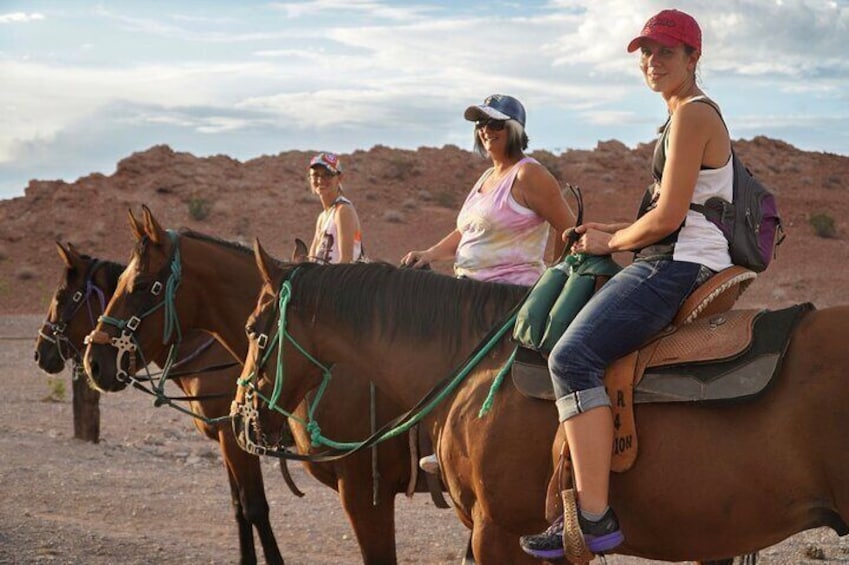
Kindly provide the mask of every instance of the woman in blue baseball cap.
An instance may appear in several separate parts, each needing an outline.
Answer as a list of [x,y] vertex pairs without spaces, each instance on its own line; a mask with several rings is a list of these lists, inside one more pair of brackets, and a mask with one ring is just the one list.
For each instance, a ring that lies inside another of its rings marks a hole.
[[[415,268],[425,267],[436,261],[453,261],[454,273],[459,277],[529,286],[533,285],[545,269],[544,256],[551,228],[558,235],[574,224],[575,219],[562,194],[558,182],[548,170],[534,159],[524,155],[529,140],[525,130],[526,113],[522,104],[512,96],[495,94],[486,98],[482,104],[469,106],[464,113],[465,119],[474,122],[474,151],[490,159],[492,166],[485,171],[471,189],[457,217],[456,228],[431,247],[424,250],[408,252],[402,259],[403,265]],[[421,458],[420,467],[429,472],[438,472],[438,462],[435,454]],[[556,236],[553,253],[556,259],[566,244]]]
[[[492,166],[485,171],[471,189],[458,215],[456,228],[434,245],[424,250],[408,252],[402,259],[403,265],[419,268],[437,261],[453,261],[455,275],[486,281],[495,281],[530,286],[539,278],[545,267],[543,259],[551,227],[558,235],[574,224],[574,217],[561,192],[558,182],[546,168],[533,158],[524,155],[529,140],[525,130],[526,112],[520,101],[511,96],[495,94],[488,97],[480,104],[469,106],[464,113],[465,119],[474,122],[474,148],[477,153],[490,159]],[[563,249],[564,243],[556,238],[555,257]]]
[[320,199],[323,209],[317,218],[314,238],[310,247],[308,256],[310,260],[322,263],[348,263],[363,259],[362,234],[359,218],[351,201],[344,196],[341,184],[342,166],[338,156],[333,153],[324,152],[316,155],[310,160],[308,176],[311,189]]

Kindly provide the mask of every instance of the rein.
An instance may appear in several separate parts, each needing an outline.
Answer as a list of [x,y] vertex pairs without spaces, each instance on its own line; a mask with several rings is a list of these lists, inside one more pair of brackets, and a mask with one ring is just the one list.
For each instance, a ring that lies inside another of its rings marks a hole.
[[[230,419],[231,416],[208,418],[176,404],[172,401],[195,401],[229,396],[223,393],[212,395],[172,397],[165,394],[164,389],[167,380],[179,378],[180,373],[172,373],[172,369],[193,359],[211,346],[215,339],[211,338],[183,360],[177,360],[178,349],[182,341],[182,334],[178,320],[175,297],[181,281],[182,274],[179,238],[176,232],[168,230],[168,234],[172,242],[172,251],[168,262],[159,273],[157,279],[150,288],[150,294],[156,299],[165,290],[161,300],[140,314],[125,320],[103,314],[98,319],[101,323],[115,327],[122,332],[119,337],[112,337],[102,331],[94,331],[86,338],[85,343],[107,344],[116,348],[116,378],[121,382],[125,382],[142,391],[155,397],[154,406],[168,405],[178,411],[191,416],[208,424],[213,424]],[[143,320],[161,308],[164,310],[164,318],[162,343],[167,344],[176,332],[176,341],[170,345],[164,366],[158,374],[150,373],[146,360],[135,333]],[[136,351],[141,359],[146,376],[140,378],[136,377]],[[183,374],[192,374],[217,370],[238,364],[233,362]],[[129,355],[129,372],[122,369],[122,360],[125,355]],[[163,277],[166,281],[164,286],[160,281]]]

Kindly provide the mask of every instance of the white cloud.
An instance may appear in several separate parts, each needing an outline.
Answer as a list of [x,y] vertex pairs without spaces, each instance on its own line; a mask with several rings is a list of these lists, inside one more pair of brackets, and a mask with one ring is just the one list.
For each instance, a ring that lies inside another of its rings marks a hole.
[[[320,0],[243,6],[215,3],[216,9],[160,13],[146,3],[123,4],[87,11],[82,3],[69,1],[60,15],[51,14],[44,26],[20,26],[20,39],[0,50],[1,102],[4,124],[0,132],[0,166],[20,166],[52,144],[71,147],[71,137],[103,120],[115,120],[117,127],[104,127],[103,135],[132,135],[132,128],[142,128],[153,142],[211,137],[244,148],[243,136],[279,140],[288,127],[299,132],[288,143],[306,143],[344,132],[344,143],[351,147],[377,142],[391,146],[468,138],[461,108],[494,92],[513,94],[525,102],[534,139],[559,144],[594,143],[593,136],[645,141],[662,111],[662,102],[643,86],[635,57],[624,48],[650,15],[667,6],[659,0],[554,0],[539,4],[481,3],[476,10],[463,3]],[[680,0],[679,8],[694,14],[704,29],[703,81],[709,92],[720,89],[730,117],[739,118],[740,127],[794,133],[809,107],[816,109],[816,124],[830,128],[828,117],[845,124],[849,73],[849,1]],[[39,14],[4,14],[0,24],[46,19]],[[822,134],[824,142],[845,143],[845,136]],[[796,106],[783,113],[780,104],[793,100]]]
[[39,13],[30,13],[16,12],[14,13],[0,14],[0,24],[15,23],[26,23],[45,19],[44,15]]

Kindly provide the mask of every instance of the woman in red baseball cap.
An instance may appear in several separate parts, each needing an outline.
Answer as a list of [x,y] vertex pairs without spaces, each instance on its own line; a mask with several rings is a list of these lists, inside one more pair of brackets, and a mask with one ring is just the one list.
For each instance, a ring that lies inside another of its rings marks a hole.
[[344,196],[341,184],[342,168],[338,155],[332,153],[324,152],[316,155],[310,160],[308,176],[311,189],[320,198],[323,209],[317,218],[315,233],[309,252],[309,260],[324,263],[348,263],[363,259],[362,234],[359,218],[351,201]]
[[[579,507],[578,522],[589,550],[597,554],[611,551],[625,540],[608,498],[613,432],[610,402],[602,381],[607,365],[634,350],[667,326],[690,293],[717,271],[731,266],[728,244],[720,229],[691,207],[717,195],[731,202],[733,177],[730,137],[716,105],[704,95],[695,78],[701,51],[701,30],[693,17],[677,10],[664,10],[647,21],[640,34],[627,47],[629,52],[640,50],[639,65],[648,87],[663,98],[669,115],[655,148],[652,166],[655,183],[649,187],[634,223],[586,223],[576,228],[580,236],[572,251],[602,256],[623,251],[634,251],[634,260],[600,289],[572,322],[551,352],[549,363],[559,417],[568,441]],[[562,517],[542,534],[522,536],[521,545],[527,553],[546,560],[564,557]]]

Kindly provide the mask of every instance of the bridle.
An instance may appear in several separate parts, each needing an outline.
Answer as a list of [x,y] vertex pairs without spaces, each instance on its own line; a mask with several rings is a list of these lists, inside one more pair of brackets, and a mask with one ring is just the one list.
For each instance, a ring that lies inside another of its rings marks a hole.
[[[168,370],[175,360],[177,350],[182,337],[177,320],[174,298],[181,279],[181,267],[179,241],[176,233],[167,231],[173,245],[169,258],[165,265],[157,274],[156,279],[149,289],[149,300],[156,303],[138,309],[143,311],[138,315],[134,315],[125,320],[103,314],[98,318],[101,323],[115,327],[122,333],[118,336],[114,337],[103,331],[94,330],[85,338],[85,343],[108,344],[116,348],[116,377],[120,382],[134,383],[136,353],[141,357],[144,367],[148,364],[140,347],[135,333],[144,318],[163,308],[165,312],[165,321],[163,333],[163,344],[168,344],[176,329],[177,339],[170,347],[163,374],[167,375]],[[129,355],[129,372],[123,369],[122,361],[125,355]],[[143,247],[147,242],[147,238],[143,238],[139,245]]]
[[48,318],[39,330],[38,334],[43,340],[56,346],[56,350],[64,363],[71,359],[73,363],[73,375],[76,380],[83,372],[82,365],[82,353],[69,338],[66,332],[69,324],[77,315],[81,308],[85,305],[87,310],[91,327],[95,327],[97,318],[92,305],[92,296],[97,296],[101,315],[106,309],[105,292],[93,282],[96,273],[106,262],[95,259],[87,267],[82,288],[77,290],[71,295],[71,299],[61,306],[59,318],[55,323]]
[[[175,297],[182,278],[179,236],[169,229],[167,233],[172,243],[171,251],[167,262],[157,273],[155,281],[151,285],[143,305],[137,309],[142,312],[125,319],[102,315],[98,319],[102,324],[116,327],[121,332],[119,336],[110,336],[107,332],[94,330],[85,338],[85,343],[108,344],[116,348],[116,380],[126,383],[155,397],[154,405],[158,407],[166,404],[181,412],[188,414],[209,424],[229,419],[230,415],[219,418],[208,418],[173,403],[174,400],[199,400],[225,397],[225,394],[173,397],[165,394],[164,389],[166,381],[179,376],[171,371],[194,358],[213,344],[215,340],[211,338],[187,357],[177,361],[178,350],[182,342],[182,334],[178,320]],[[164,365],[157,378],[151,373],[136,334],[143,320],[160,309],[164,309],[164,318],[162,344],[169,344],[176,333],[176,337],[170,345]],[[227,368],[238,364],[234,362],[191,371],[191,374]],[[136,365],[137,355],[141,361],[146,375],[140,378],[136,376]],[[139,242],[141,254],[148,241],[146,236]],[[123,369],[122,360],[128,355],[128,372]]]

